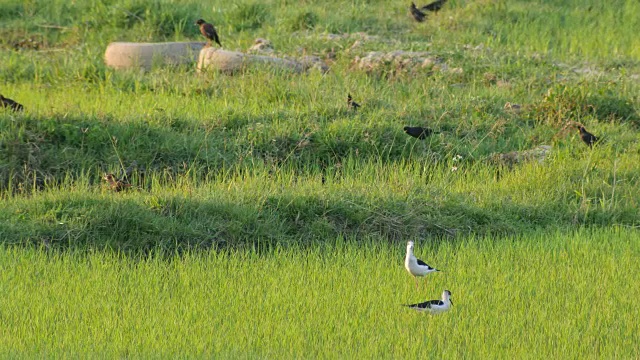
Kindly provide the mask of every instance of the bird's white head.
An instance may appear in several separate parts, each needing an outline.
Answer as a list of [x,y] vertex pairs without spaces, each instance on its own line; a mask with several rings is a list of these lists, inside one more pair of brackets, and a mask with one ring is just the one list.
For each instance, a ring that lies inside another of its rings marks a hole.
[[453,303],[451,299],[451,292],[448,290],[444,290],[442,296],[444,302],[448,302],[447,301],[451,302],[452,305]]
[[414,248],[414,242],[412,241],[408,241],[407,246],[407,252],[412,252]]

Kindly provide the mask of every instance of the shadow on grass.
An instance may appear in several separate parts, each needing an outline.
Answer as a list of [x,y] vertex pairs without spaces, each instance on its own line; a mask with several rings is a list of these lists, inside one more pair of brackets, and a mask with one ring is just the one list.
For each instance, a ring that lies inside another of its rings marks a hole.
[[[345,120],[320,126],[315,129],[301,128],[288,124],[280,128],[269,126],[283,116],[280,112],[255,118],[244,116],[232,116],[222,123],[208,123],[185,119],[171,119],[150,123],[143,119],[126,122],[107,116],[99,117],[88,117],[60,115],[48,118],[25,115],[14,118],[10,116],[0,116],[0,170],[0,191],[27,193],[62,183],[66,178],[79,178],[83,174],[90,174],[89,183],[99,183],[102,173],[125,168],[135,161],[150,175],[160,174],[171,180],[188,172],[204,178],[212,173],[255,167],[256,162],[270,166],[281,166],[287,164],[297,171],[340,163],[353,156],[361,160],[375,159],[385,163],[400,161],[417,152],[425,155],[442,150],[438,141],[417,143],[403,134],[401,126],[378,124],[360,124]],[[268,124],[262,128],[256,124]]]
[[437,202],[426,198],[375,200],[344,197],[325,198],[315,195],[299,196],[284,194],[270,196],[261,201],[241,203],[230,199],[197,199],[183,195],[123,194],[78,194],[66,193],[62,195],[47,194],[29,199],[17,199],[8,202],[0,216],[0,242],[10,245],[43,247],[60,250],[114,249],[125,254],[145,254],[155,250],[177,253],[187,250],[204,250],[213,248],[218,250],[247,248],[267,250],[277,245],[311,245],[334,241],[340,237],[358,240],[376,239],[392,243],[402,243],[411,239],[431,242],[450,241],[473,234],[483,236],[515,235],[531,231],[569,229],[582,224],[588,224],[595,227],[638,223],[638,213],[622,209],[612,212],[599,209],[578,213],[569,211],[569,206],[559,207],[555,204],[535,207],[516,204],[491,204],[483,206],[460,196]]
[[594,90],[591,84],[581,84],[577,86],[572,86],[561,84],[557,84],[549,88],[544,98],[532,108],[531,117],[550,124],[567,121],[574,118],[579,118],[585,115],[591,115],[602,122],[628,123],[636,128],[640,125],[640,116],[635,109],[633,97],[619,95],[619,90],[610,84],[598,85]]

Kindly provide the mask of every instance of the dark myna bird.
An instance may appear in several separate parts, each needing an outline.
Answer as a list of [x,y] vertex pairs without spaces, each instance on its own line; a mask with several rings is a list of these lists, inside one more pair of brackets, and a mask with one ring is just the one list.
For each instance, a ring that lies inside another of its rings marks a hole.
[[348,94],[347,100],[348,108],[351,109],[357,110],[360,106],[359,104],[355,102],[350,94]]
[[117,179],[114,174],[104,174],[103,178],[108,184],[111,190],[118,192],[122,191],[131,187],[131,185],[127,182],[126,181],[121,179]]
[[584,126],[580,125],[579,125],[578,129],[579,129],[581,139],[582,139],[584,143],[591,147],[598,142],[599,139],[595,136],[587,131]]
[[7,98],[3,97],[5,96],[0,95],[0,106],[4,108],[10,107],[12,110],[16,112],[23,111],[23,105],[20,104],[11,99]]
[[423,22],[426,16],[426,14],[421,11],[416,7],[415,3],[412,2],[410,8],[410,12],[414,19],[418,22]]
[[208,23],[204,20],[203,19],[199,19],[196,23],[199,27],[200,31],[204,37],[208,39],[210,45],[211,41],[213,41],[217,43],[221,48],[222,46],[219,40],[219,37],[215,28],[212,24]]
[[421,6],[421,10],[426,10],[434,12],[438,12],[446,2],[448,0],[438,0],[422,7]]
[[415,138],[422,140],[426,139],[429,136],[433,133],[433,130],[428,128],[418,127],[414,127],[404,126],[404,131],[409,135]]

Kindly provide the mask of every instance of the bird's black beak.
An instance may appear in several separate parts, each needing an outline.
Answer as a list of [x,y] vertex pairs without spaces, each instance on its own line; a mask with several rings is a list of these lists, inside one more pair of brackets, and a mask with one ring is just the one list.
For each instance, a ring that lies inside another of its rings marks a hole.
[[453,307],[453,302],[450,298],[450,302]]

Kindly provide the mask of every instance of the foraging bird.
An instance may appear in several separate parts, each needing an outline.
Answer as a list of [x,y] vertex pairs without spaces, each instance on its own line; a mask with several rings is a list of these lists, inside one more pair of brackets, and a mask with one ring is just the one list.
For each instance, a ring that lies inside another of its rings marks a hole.
[[215,28],[212,24],[208,23],[204,20],[203,19],[199,19],[195,24],[199,26],[200,31],[204,37],[208,39],[209,41],[209,46],[211,42],[211,41],[215,41],[221,48],[222,46],[219,40],[219,37]]
[[420,303],[413,304],[409,305],[403,305],[421,312],[427,312],[431,314],[439,314],[449,310],[453,304],[451,297],[451,292],[448,290],[444,290],[442,294],[442,300],[432,300]]
[[418,22],[423,22],[426,16],[426,14],[421,11],[416,7],[415,3],[412,2],[410,8],[410,12],[414,19]]
[[126,181],[121,179],[117,179],[113,174],[104,174],[103,178],[109,185],[112,191],[119,192],[131,187],[131,185],[127,182]]
[[430,11],[435,12],[437,13],[447,1],[448,0],[437,0],[435,1],[422,7],[421,6],[421,10],[426,10]]
[[421,277],[433,272],[437,272],[441,271],[430,266],[421,260],[416,258],[413,253],[414,245],[414,241],[408,241],[407,246],[405,261],[405,267],[410,274],[413,275],[416,281],[416,286],[418,289],[418,282],[417,277]]
[[347,100],[348,108],[351,109],[357,110],[360,106],[359,104],[354,101],[353,100],[350,94],[348,94]]
[[595,136],[587,131],[584,126],[580,125],[578,129],[579,129],[581,139],[591,148],[593,145],[597,143],[599,139]]
[[429,136],[433,133],[433,130],[428,128],[418,127],[414,127],[404,126],[404,131],[409,135],[415,138],[422,140],[426,139]]
[[7,98],[3,97],[5,96],[0,95],[0,106],[4,108],[9,107],[14,111],[16,112],[23,111],[23,105],[20,104],[11,99]]

